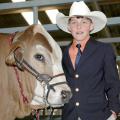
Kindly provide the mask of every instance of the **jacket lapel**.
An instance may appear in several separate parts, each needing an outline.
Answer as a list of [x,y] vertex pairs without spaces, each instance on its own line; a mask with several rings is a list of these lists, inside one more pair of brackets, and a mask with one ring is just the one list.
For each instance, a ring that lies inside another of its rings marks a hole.
[[71,43],[67,46],[67,47],[64,54],[64,59],[63,57],[64,64],[71,75],[74,73],[74,69],[69,55],[69,50]]
[[87,41],[89,42],[87,42],[83,52],[81,56],[80,60],[76,69],[84,62],[88,59],[90,59],[87,57],[90,57],[96,50],[97,46],[97,42],[92,38],[89,38],[91,39]]

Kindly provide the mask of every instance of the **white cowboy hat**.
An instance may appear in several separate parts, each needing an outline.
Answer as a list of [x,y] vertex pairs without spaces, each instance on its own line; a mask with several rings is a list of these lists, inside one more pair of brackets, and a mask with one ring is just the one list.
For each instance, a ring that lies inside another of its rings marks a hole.
[[90,34],[95,33],[103,29],[105,26],[107,22],[107,18],[106,18],[105,14],[99,11],[93,11],[91,12],[89,8],[88,9],[87,5],[82,1],[78,2],[74,2],[71,7],[70,9],[69,16],[65,16],[65,15],[59,12],[56,17],[56,23],[59,28],[64,31],[68,33],[70,33],[70,31],[68,29],[68,22],[69,18],[71,18],[73,16],[84,16],[91,19],[94,25],[94,29],[90,32]]

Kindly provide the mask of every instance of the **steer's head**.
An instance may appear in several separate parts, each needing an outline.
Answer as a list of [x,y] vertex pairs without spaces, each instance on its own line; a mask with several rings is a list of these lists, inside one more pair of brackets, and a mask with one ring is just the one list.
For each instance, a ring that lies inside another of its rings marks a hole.
[[63,73],[63,71],[61,63],[62,55],[60,47],[58,45],[43,27],[39,25],[34,25],[32,26],[31,26],[22,33],[18,34],[13,41],[14,42],[10,53],[6,60],[7,63],[10,64],[18,65],[18,66],[21,70],[25,70],[25,69],[36,77],[34,89],[34,94],[31,103],[31,105],[39,106],[40,105],[51,105],[52,107],[56,107],[61,106],[69,100],[71,96],[71,92],[69,86],[67,85],[65,76],[61,73]]

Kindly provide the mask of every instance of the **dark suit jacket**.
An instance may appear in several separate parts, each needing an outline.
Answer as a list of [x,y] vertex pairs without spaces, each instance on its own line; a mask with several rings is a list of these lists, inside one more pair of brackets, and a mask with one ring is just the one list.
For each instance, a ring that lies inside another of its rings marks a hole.
[[85,48],[82,54],[78,65],[76,69],[73,68],[72,63],[70,59],[69,53],[68,53],[70,45],[66,48],[63,54],[63,62],[62,60],[64,70],[67,80],[68,83],[71,88],[73,95],[73,96],[67,104],[63,107],[62,116],[62,120],[77,120],[78,116],[83,120],[106,120],[111,114],[111,110],[118,112],[120,111],[120,106],[119,102],[118,95],[120,88],[120,83],[118,73],[116,66],[116,58],[113,50],[110,44],[99,42],[92,39],[94,38],[90,38],[90,39],[87,43]]

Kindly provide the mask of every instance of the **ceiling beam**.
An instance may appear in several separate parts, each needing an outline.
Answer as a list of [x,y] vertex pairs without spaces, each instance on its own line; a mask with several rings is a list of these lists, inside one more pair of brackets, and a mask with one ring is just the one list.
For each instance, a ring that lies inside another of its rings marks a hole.
[[120,4],[120,0],[103,0],[105,1],[101,1],[100,0],[99,5],[105,5],[116,4]]
[[[29,12],[33,11],[32,6],[27,7],[21,8],[22,7],[16,8],[16,7],[11,9],[9,8],[10,9],[4,8],[6,9],[0,9],[0,15],[1,15],[5,14],[3,15],[8,14],[14,14],[24,12]],[[44,6],[46,5],[42,6],[44,7],[38,6],[38,11],[43,11],[53,9],[60,9],[58,10],[62,9],[66,9],[70,8],[70,6],[71,4],[69,3],[72,3],[68,1],[68,3],[59,5],[60,4],[54,5],[50,5]],[[98,5],[105,5],[116,4],[120,4],[120,0],[108,0],[110,1],[106,0],[101,0],[97,1]],[[0,7],[2,6],[6,6],[6,3],[2,3],[1,2]],[[15,5],[19,3],[8,3],[11,4],[9,5],[14,4],[14,6],[17,6]],[[93,0],[95,1],[97,0]],[[21,5],[21,2],[20,3]]]
[[[33,1],[20,2],[12,3],[1,3],[0,6],[0,10],[13,9],[14,9],[18,8],[16,9],[21,8],[26,8],[37,7],[35,6],[39,7],[54,6],[58,5],[62,5],[74,2],[76,0],[44,0],[38,1],[40,0],[35,0]],[[104,0],[85,0],[83,1],[87,2],[102,1]]]
[[[20,9],[14,8],[16,9],[10,9],[0,10],[0,15],[10,14],[14,14],[24,12],[31,12],[34,10],[31,8],[20,8],[22,9],[18,8]],[[39,12],[47,10],[56,9],[60,9],[58,10],[62,9],[66,9],[70,7],[69,5],[65,6],[66,5],[61,6],[55,6],[41,7],[42,8],[38,7],[38,10]]]
[[[0,28],[0,33],[13,33],[17,31],[21,31],[25,30],[28,26],[22,26],[24,27],[20,27],[6,28]],[[120,24],[120,17],[111,17],[113,18],[108,18],[107,26],[116,25]],[[45,24],[44,26],[47,31],[55,31],[59,30],[59,29],[56,24]]]
[[[12,3],[13,2],[5,3],[0,3],[0,10],[13,9],[28,8],[35,7],[35,6],[39,7],[54,6],[58,6],[67,4],[71,4],[73,2],[77,0],[39,0],[41,1],[37,0],[35,0],[33,1],[20,2]],[[86,2],[99,2],[100,5],[111,4],[116,4],[120,3],[120,0],[108,0],[110,1],[106,0],[83,0]]]
[[110,25],[115,25],[120,24],[120,17],[112,17],[107,19],[108,21],[107,20],[107,25],[112,26]]

